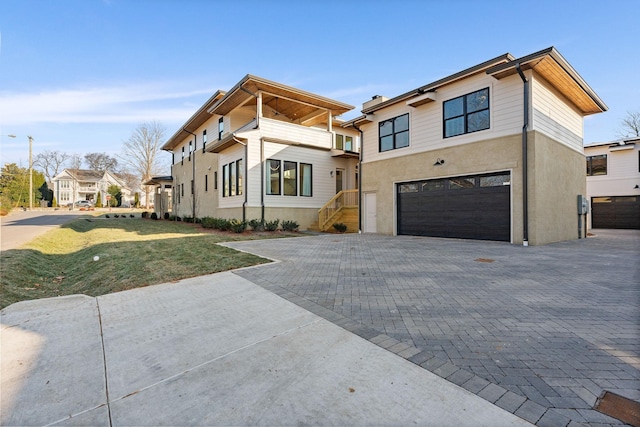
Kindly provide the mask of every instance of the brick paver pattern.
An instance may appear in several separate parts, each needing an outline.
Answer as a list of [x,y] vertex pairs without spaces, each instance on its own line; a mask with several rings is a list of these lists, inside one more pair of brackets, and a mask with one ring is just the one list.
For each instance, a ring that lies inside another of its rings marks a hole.
[[540,246],[525,247],[506,243],[420,237],[345,234],[233,243],[229,246],[282,261],[275,264],[240,270],[236,273],[457,384],[507,410],[537,425],[618,425],[622,423],[592,409],[602,390],[609,390],[640,401],[640,232],[624,230],[596,230],[596,237]]

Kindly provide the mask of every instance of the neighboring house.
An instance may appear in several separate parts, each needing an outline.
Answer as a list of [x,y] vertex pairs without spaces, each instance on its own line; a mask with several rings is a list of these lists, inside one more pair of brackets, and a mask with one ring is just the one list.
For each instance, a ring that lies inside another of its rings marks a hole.
[[[318,224],[319,212],[331,201],[331,212],[346,205],[354,206],[355,211],[353,228],[357,229],[357,205],[359,133],[353,128],[345,129],[339,126],[345,122],[336,117],[354,108],[350,105],[255,76],[247,75],[227,92],[217,91],[161,148],[172,153],[173,201],[173,214],[183,217],[216,217],[241,220],[262,219],[268,221],[277,219],[297,221],[302,230],[312,227],[325,228],[332,218]],[[329,216],[336,220],[337,214]]]
[[112,185],[116,185],[121,188],[123,204],[132,202],[132,192],[125,184],[123,180],[116,174],[108,171],[101,172],[101,171],[74,169],[65,169],[60,173],[52,178],[52,188],[55,198],[59,205],[66,205],[70,203],[74,203],[80,200],[88,200],[94,203],[96,202],[98,193],[101,193],[102,203],[106,206],[106,197],[108,188]]
[[608,110],[606,105],[569,64],[553,47],[519,58],[506,54],[389,99],[377,96],[363,105],[363,115],[343,124],[360,129],[363,133],[361,177],[363,231],[386,234],[415,235],[494,240],[535,245],[578,238],[577,196],[586,194],[583,142],[583,117]]
[[172,176],[155,176],[143,184],[145,185],[154,186],[154,191],[150,195],[150,202],[152,202],[154,207],[154,212],[161,218],[167,213],[171,212],[173,203],[172,198],[173,193],[172,188],[173,180]]
[[587,182],[587,196],[591,204],[589,228],[640,229],[640,137],[634,137],[603,143],[593,143],[585,146]]

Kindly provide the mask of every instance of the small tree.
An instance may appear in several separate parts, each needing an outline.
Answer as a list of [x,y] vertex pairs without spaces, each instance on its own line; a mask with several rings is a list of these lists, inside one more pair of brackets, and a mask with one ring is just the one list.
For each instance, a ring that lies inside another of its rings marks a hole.
[[111,194],[111,198],[109,201],[109,206],[116,207],[121,205],[121,201],[122,195],[120,187],[116,185],[110,185],[107,191],[110,196]]
[[101,208],[102,207],[103,207],[102,203],[101,192],[98,192],[96,200],[95,207]]
[[138,192],[136,192],[134,196],[134,206],[135,208],[139,208],[140,206],[140,193]]
[[57,208],[58,206],[57,199],[54,197],[52,201],[52,207]]

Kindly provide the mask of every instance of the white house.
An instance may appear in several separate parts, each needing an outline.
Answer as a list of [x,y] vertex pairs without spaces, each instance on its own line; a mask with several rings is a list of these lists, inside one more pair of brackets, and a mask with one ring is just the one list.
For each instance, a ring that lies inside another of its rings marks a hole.
[[112,185],[120,187],[122,194],[122,202],[132,203],[133,199],[132,191],[127,187],[124,181],[117,174],[107,171],[100,171],[76,169],[65,169],[60,173],[52,178],[52,189],[54,193],[54,197],[60,205],[64,205],[82,200],[88,200],[94,203],[96,202],[98,193],[101,193],[102,203],[106,205],[106,198],[108,188]]
[[363,232],[495,240],[533,245],[578,238],[579,215],[577,209],[577,197],[586,193],[584,172],[583,117],[605,111],[607,106],[554,47],[517,58],[507,53],[392,98],[377,96],[364,104],[361,116],[347,122],[343,126],[355,126],[363,132],[361,177]]
[[[228,91],[218,91],[182,126],[168,140],[161,148],[172,153],[173,214],[182,217],[215,217],[244,220],[259,219],[268,221],[276,219],[297,221],[302,230],[312,227],[325,228],[331,217],[336,220],[336,209],[350,205],[355,209],[353,228],[357,229],[357,202],[359,147],[359,133],[353,128],[345,129],[339,126],[345,122],[338,117],[354,107],[340,102],[256,76],[247,75]],[[319,221],[319,212],[324,209],[331,211]]]
[[587,195],[591,205],[591,213],[589,217],[589,228],[640,229],[640,136],[602,143],[592,143],[585,146],[587,185]]

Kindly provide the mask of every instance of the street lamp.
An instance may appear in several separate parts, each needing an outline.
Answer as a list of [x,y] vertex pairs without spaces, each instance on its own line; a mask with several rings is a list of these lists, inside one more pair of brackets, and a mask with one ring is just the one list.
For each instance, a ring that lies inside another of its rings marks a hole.
[[[29,209],[33,211],[33,180],[32,165],[33,167],[32,160],[32,146],[33,140],[32,136],[28,135],[29,145]],[[8,137],[12,138],[16,138],[16,135],[10,134],[9,133]]]

